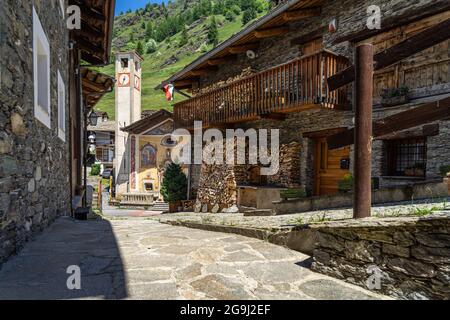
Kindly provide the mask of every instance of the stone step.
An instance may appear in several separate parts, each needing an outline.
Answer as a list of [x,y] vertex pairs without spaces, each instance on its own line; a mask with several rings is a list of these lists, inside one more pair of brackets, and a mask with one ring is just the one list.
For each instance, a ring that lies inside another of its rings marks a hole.
[[169,210],[169,204],[164,202],[155,202],[152,208],[152,210],[157,211],[168,212]]
[[258,209],[254,210],[249,210],[244,212],[244,216],[275,216],[276,214],[274,210],[270,209]]

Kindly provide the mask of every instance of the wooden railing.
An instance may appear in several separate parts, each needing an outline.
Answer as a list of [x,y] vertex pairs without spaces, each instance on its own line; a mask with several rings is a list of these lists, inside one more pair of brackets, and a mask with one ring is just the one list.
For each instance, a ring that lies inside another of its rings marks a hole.
[[220,124],[247,121],[275,113],[297,112],[310,106],[320,105],[326,108],[344,108],[347,104],[347,93],[346,88],[330,92],[326,82],[327,78],[346,68],[348,64],[348,59],[328,51],[320,51],[320,52],[303,57],[230,83],[224,86],[196,96],[188,100],[175,104],[174,109],[174,117],[177,128],[192,128],[195,121],[203,121],[203,127],[208,127]]

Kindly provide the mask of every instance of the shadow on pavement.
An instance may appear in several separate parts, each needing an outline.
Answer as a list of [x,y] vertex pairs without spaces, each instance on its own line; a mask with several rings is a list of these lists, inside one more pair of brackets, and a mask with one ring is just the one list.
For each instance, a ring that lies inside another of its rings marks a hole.
[[[117,241],[110,223],[106,220],[88,221],[77,221],[65,217],[59,219],[48,228],[34,240],[26,244],[23,250],[16,256],[11,257],[0,269],[0,299],[81,299],[85,298],[94,299],[121,299],[127,297],[126,282],[123,263]],[[79,266],[81,273],[81,290],[70,290],[67,286],[68,278],[73,274],[68,274],[67,269],[71,266]]]

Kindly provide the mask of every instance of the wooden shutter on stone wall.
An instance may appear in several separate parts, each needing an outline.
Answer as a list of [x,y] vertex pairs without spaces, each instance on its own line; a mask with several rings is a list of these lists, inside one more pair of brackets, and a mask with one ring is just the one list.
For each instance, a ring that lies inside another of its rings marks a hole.
[[[450,40],[448,40],[410,57],[388,68],[381,70],[375,72],[374,81],[374,96],[375,102],[379,101],[383,89],[391,89],[406,86],[411,90],[423,88],[435,88],[439,85],[450,83]],[[402,26],[360,42],[362,43],[373,43],[376,54],[426,29],[450,18],[450,11],[442,13],[404,26]]]

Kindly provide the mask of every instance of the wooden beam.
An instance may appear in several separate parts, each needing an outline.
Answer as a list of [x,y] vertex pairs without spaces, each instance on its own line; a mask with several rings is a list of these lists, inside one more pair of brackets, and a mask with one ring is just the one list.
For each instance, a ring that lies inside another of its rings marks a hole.
[[72,31],[77,35],[83,36],[89,39],[102,40],[105,36],[104,32],[93,27],[88,23],[86,21],[82,20],[81,27],[81,29],[76,29]]
[[179,80],[174,82],[175,87],[179,87],[190,86],[198,82],[198,79],[182,79],[184,80]]
[[212,72],[217,70],[219,68],[215,67],[208,67],[210,68],[196,69],[195,71],[195,69],[189,72],[190,75],[198,77],[199,76],[205,76]]
[[247,44],[239,46],[230,47],[227,51],[231,54],[235,54],[244,53],[248,51],[249,50],[254,50],[258,48],[260,44],[256,43],[250,43],[252,44]]
[[[374,56],[374,70],[381,70],[404,59],[424,50],[449,39],[450,37],[450,18],[417,34],[379,53]],[[354,81],[355,77],[355,67],[352,66],[327,79],[330,91],[333,91]]]
[[83,77],[82,82],[83,87],[85,87],[100,93],[103,92],[107,91],[107,88],[106,88],[102,85],[91,81],[86,78],[84,78]]
[[223,65],[228,63],[234,60],[233,58],[229,57],[225,57],[223,58],[211,59],[207,61],[207,64],[211,66]]
[[300,19],[318,16],[320,16],[321,12],[321,8],[319,7],[315,7],[317,8],[301,9],[293,11],[289,11],[284,13],[283,12],[282,19],[287,22],[300,20]]
[[286,34],[289,32],[289,28],[287,27],[277,27],[275,28],[265,29],[254,31],[254,36],[259,39],[266,38],[274,37]]
[[321,130],[317,131],[301,133],[304,138],[307,138],[314,139],[327,137],[335,134],[340,133],[347,130],[347,128],[345,127],[337,127],[339,128],[334,128]]
[[91,5],[86,4],[85,1],[81,0],[74,0],[73,2],[80,7],[80,12],[81,10],[82,17],[87,17],[96,20],[102,21],[102,22],[106,21],[106,17],[104,14],[97,11],[92,8]]
[[104,63],[103,59],[86,51],[82,51],[81,56],[82,60],[89,63],[93,65],[100,65]]
[[323,26],[311,32],[299,37],[292,40],[291,39],[291,44],[292,46],[297,45],[301,45],[319,38],[322,37],[328,28],[327,26]]
[[94,44],[90,42],[79,36],[74,36],[74,39],[76,43],[77,47],[81,49],[91,53],[98,57],[103,56],[105,52],[104,49],[104,48],[97,46]]
[[395,28],[418,21],[443,12],[450,10],[450,3],[440,3],[436,4],[433,2],[426,6],[421,7],[413,10],[409,10],[403,14],[400,15],[383,18],[382,23],[382,29],[373,29],[373,30],[366,28],[360,31],[344,36],[338,38],[333,41],[333,45],[347,41],[358,42],[369,38],[378,34],[383,33]]
[[262,119],[267,119],[279,121],[284,121],[286,118],[286,114],[284,113],[268,113],[270,114],[266,114],[260,115],[261,120]]
[[[380,137],[426,124],[436,121],[450,118],[450,97],[430,103],[425,104],[419,107],[402,112],[396,114],[374,122],[373,125],[373,138]],[[341,133],[336,134],[327,138],[329,149],[336,149],[350,145],[352,145],[354,141],[354,129],[349,129]]]
[[373,94],[373,44],[364,44],[356,47],[355,64],[356,71],[355,92],[355,134],[354,179],[354,202],[353,217],[356,219],[370,217],[371,213],[371,172],[372,150],[372,116]]

